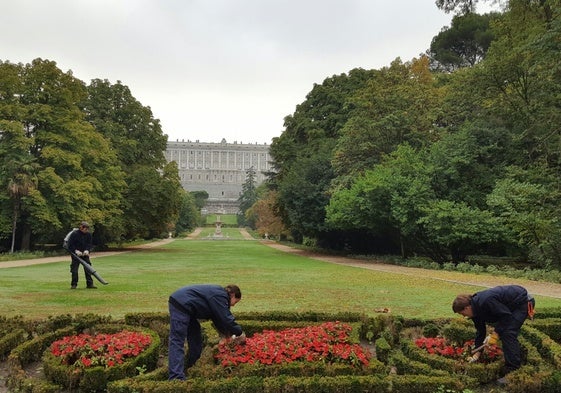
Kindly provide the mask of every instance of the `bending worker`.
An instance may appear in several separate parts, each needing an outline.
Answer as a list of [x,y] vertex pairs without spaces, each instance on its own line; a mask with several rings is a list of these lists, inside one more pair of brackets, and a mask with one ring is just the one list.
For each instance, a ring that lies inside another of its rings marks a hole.
[[236,343],[245,343],[245,335],[229,309],[241,300],[241,292],[238,286],[230,285],[223,287],[216,285],[193,285],[180,288],[172,294],[169,299],[170,325],[169,348],[168,362],[170,380],[176,379],[185,380],[184,349],[185,339],[188,344],[188,356],[186,368],[192,367],[200,357],[203,349],[203,342],[200,323],[197,319],[211,319],[220,334],[226,337],[232,337]]
[[[533,318],[533,309],[535,302],[533,298],[529,296],[526,289],[517,285],[509,285],[507,286],[499,286],[470,295],[462,294],[457,296],[452,305],[453,311],[471,319],[476,329],[475,348],[479,347],[485,344],[491,345],[496,344],[499,338],[502,342],[502,349],[504,354],[506,374],[521,367],[521,354],[518,336],[522,325],[527,317]],[[494,333],[486,337],[486,323],[495,324]],[[481,352],[475,352],[473,360],[477,361]]]

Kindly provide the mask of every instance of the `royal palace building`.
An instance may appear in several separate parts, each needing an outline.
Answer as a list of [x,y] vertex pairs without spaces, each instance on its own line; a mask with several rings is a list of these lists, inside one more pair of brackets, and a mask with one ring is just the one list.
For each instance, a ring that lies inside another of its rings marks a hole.
[[242,191],[242,186],[247,178],[247,172],[252,166],[255,173],[256,186],[262,183],[270,169],[269,145],[259,144],[227,143],[224,138],[220,143],[208,143],[196,141],[168,141],[165,156],[168,162],[175,161],[178,166],[180,180],[184,189],[188,191],[206,191],[209,195],[207,206],[205,207],[208,213],[237,214],[239,206],[238,201]]

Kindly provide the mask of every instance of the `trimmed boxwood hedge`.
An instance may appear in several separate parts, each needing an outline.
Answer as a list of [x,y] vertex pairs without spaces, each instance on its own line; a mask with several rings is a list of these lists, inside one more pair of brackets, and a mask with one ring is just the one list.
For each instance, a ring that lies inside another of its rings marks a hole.
[[[126,315],[123,321],[112,321],[111,317],[92,315],[59,315],[42,321],[2,320],[11,328],[0,330],[0,343],[13,343],[4,345],[9,367],[8,386],[12,391],[35,393],[60,392],[65,383],[56,377],[52,383],[43,378],[32,378],[24,372],[27,365],[39,360],[52,341],[64,336],[94,330],[109,329],[150,329],[159,339],[159,349],[153,352],[150,359],[134,362],[135,366],[124,371],[116,368],[110,378],[99,368],[88,369],[87,376],[75,387],[78,392],[140,393],[145,392],[236,392],[240,393],[355,392],[436,392],[489,391],[486,385],[498,378],[503,361],[498,361],[489,365],[469,364],[429,354],[414,345],[411,334],[443,335],[452,341],[461,342],[467,338],[473,338],[475,332],[472,323],[461,318],[429,320],[410,319],[384,314],[372,317],[354,313],[275,313],[242,313],[235,315],[246,333],[305,326],[325,321],[339,321],[351,324],[353,328],[352,340],[369,346],[376,356],[366,368],[355,368],[349,365],[299,362],[276,365],[243,365],[227,368],[216,365],[213,357],[215,348],[220,338],[209,322],[202,323],[205,346],[201,360],[188,371],[188,381],[167,381],[166,353],[169,330],[169,316],[165,313],[140,313]],[[540,317],[525,323],[520,338],[525,366],[509,375],[508,392],[558,392],[561,379],[561,348],[558,334],[561,315],[561,309],[540,310]],[[48,359],[44,365],[47,375],[53,371]],[[156,366],[157,354],[161,359]]]
[[61,364],[59,358],[55,356],[49,351],[45,351],[42,358],[44,371],[46,377],[49,381],[69,389],[77,388],[81,392],[96,392],[105,390],[108,382],[122,379],[134,376],[138,374],[138,368],[146,369],[150,371],[155,369],[158,361],[160,346],[160,338],[156,333],[146,329],[117,324],[118,325],[97,325],[95,328],[95,334],[101,333],[112,334],[124,330],[137,331],[151,336],[152,342],[149,347],[137,356],[117,365],[107,368],[101,366],[85,368],[79,368]]

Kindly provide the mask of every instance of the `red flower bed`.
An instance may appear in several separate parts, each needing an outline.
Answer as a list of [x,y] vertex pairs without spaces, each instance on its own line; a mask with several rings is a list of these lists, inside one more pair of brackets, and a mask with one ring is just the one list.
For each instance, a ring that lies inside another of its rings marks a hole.
[[[454,359],[467,359],[471,354],[474,344],[474,340],[469,340],[462,346],[456,346],[449,344],[445,338],[439,337],[432,338],[422,337],[415,340],[415,345],[420,348],[424,349],[431,354],[435,354]],[[498,359],[502,354],[501,348],[495,345],[490,345],[485,348],[479,359],[480,363],[489,363]]]
[[137,356],[152,343],[152,339],[150,335],[138,332],[128,331],[122,331],[115,334],[99,334],[94,336],[87,334],[83,334],[65,337],[52,343],[50,349],[53,355],[60,358],[62,364],[85,367],[102,366],[107,368],[118,364],[122,364],[127,358],[132,358]]
[[346,363],[357,366],[369,364],[370,354],[359,345],[350,343],[349,334],[352,329],[350,325],[338,322],[328,322],[320,325],[301,328],[292,328],[279,331],[264,331],[246,339],[245,345],[234,345],[230,342],[223,342],[218,345],[218,352],[215,357],[223,367],[233,366],[243,363],[253,364],[258,363],[267,365],[303,361],[313,362],[317,361]]

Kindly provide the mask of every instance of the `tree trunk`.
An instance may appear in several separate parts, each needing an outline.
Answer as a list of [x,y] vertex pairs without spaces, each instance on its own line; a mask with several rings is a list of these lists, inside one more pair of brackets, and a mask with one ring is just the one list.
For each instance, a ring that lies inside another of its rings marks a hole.
[[28,225],[24,224],[22,233],[21,246],[20,250],[23,251],[30,251],[31,239],[31,227]]
[[10,253],[14,253],[15,249],[15,245],[16,229],[17,225],[18,207],[19,203],[16,199],[16,201],[14,201],[13,218],[12,225],[12,236]]

